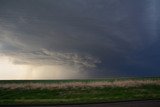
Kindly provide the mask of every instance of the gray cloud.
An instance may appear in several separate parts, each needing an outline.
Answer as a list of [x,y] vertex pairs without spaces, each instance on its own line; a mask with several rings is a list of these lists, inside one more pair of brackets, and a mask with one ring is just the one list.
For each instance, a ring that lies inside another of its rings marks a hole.
[[[153,74],[160,69],[155,69],[155,65],[150,64],[151,59],[153,63],[157,63],[156,58],[160,59],[158,54],[155,59],[154,52],[159,53],[158,49],[159,43],[159,13],[158,0],[120,0],[68,0],[70,1],[62,0],[40,0],[36,1],[32,0],[29,1],[25,0],[18,0],[10,1],[0,0],[0,53],[4,55],[14,57],[14,63],[19,64],[35,64],[39,65],[46,64],[57,64],[62,66],[66,64],[70,66],[78,65],[82,68],[94,68],[90,74],[92,76],[99,74],[105,76],[114,74],[117,75],[123,74],[124,75],[129,75],[133,74],[138,75],[140,70],[145,75],[146,68],[153,71],[147,74]],[[150,52],[154,46],[158,47]],[[146,52],[152,59],[147,57]],[[132,71],[133,67],[135,71]]]

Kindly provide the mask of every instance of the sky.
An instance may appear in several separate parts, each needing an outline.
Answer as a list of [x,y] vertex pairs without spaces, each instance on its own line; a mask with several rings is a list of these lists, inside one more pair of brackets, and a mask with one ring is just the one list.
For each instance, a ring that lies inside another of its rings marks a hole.
[[98,78],[129,77],[160,76],[160,26],[160,0],[9,0],[0,0],[0,80],[25,79],[75,79]]

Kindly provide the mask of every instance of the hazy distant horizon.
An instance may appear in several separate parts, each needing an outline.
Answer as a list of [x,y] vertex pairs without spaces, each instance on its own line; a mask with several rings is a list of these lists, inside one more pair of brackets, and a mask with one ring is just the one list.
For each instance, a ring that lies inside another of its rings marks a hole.
[[4,0],[0,0],[0,80],[14,80],[41,79],[39,80],[48,79],[74,79],[101,78],[124,77],[156,77],[160,76],[160,29],[160,0],[14,0],[10,1]]

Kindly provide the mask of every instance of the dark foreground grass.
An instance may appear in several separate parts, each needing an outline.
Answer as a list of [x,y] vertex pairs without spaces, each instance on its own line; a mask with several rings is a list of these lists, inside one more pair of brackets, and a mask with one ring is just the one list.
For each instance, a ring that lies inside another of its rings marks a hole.
[[146,85],[131,87],[73,87],[69,88],[51,89],[6,89],[0,88],[0,105],[7,105],[28,104],[72,104],[91,103],[110,102],[120,101],[137,100],[150,100],[148,99],[155,100],[160,100],[160,85],[155,85],[150,84]]

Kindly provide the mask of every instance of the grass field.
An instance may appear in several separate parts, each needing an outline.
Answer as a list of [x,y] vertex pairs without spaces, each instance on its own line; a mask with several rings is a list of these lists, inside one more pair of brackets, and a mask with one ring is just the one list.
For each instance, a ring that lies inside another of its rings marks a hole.
[[160,78],[134,78],[130,79],[126,78],[121,78],[117,79],[104,79],[82,80],[29,80],[13,81],[9,80],[5,81],[0,81],[0,105],[19,104],[69,104],[90,103],[111,102],[119,101],[138,100],[160,100]]

